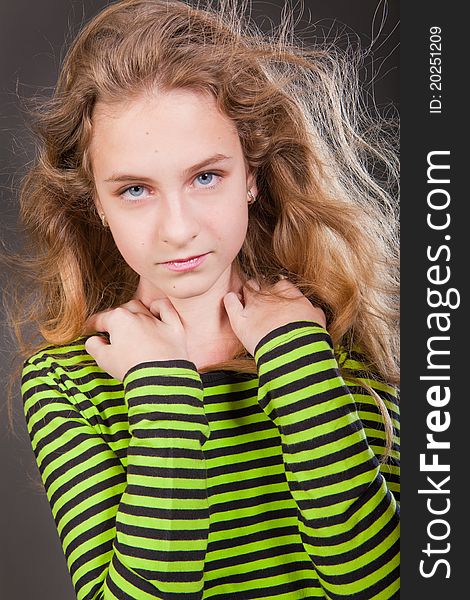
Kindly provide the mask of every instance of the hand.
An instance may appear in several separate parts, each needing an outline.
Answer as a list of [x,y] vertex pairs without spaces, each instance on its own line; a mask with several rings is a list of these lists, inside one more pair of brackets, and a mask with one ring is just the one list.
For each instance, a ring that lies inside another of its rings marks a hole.
[[[247,286],[243,286],[243,292],[244,304],[233,291],[224,296],[223,301],[233,330],[248,352],[253,355],[256,347],[263,337],[276,328],[294,321],[303,320],[312,320],[326,328],[326,320],[324,312],[321,308],[313,306],[309,300],[303,295],[297,287],[286,279],[282,279],[273,286],[272,290],[281,293],[285,299],[274,296],[262,296],[250,291]],[[253,279],[247,283],[259,291],[260,287]]]
[[148,308],[139,300],[133,300],[119,307],[94,314],[86,321],[84,334],[96,332],[109,332],[109,343],[100,336],[90,336],[85,343],[85,349],[96,361],[98,365],[116,379],[122,381],[125,375],[130,368],[142,362],[151,361],[179,359],[188,359],[185,332],[179,316],[168,298],[153,301]]

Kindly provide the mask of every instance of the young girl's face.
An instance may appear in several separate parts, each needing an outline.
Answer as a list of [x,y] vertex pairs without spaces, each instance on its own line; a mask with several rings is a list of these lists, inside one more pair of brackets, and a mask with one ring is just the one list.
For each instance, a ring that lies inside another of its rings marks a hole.
[[[177,90],[166,93],[157,93],[120,104],[97,104],[93,114],[93,133],[90,151],[96,191],[95,202],[100,213],[104,212],[117,247],[130,267],[139,274],[144,287],[164,296],[182,298],[204,294],[224,278],[229,281],[233,262],[244,241],[248,223],[247,189],[257,194],[254,179],[247,171],[239,138],[234,124],[217,110],[214,98],[187,90]],[[164,264],[169,262],[199,256],[204,258],[189,265]]]

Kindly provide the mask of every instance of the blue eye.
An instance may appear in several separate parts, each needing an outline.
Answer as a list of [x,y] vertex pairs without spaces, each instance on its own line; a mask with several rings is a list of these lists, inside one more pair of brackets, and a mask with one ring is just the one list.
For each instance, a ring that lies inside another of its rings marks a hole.
[[144,187],[142,186],[136,185],[128,188],[124,191],[129,192],[129,193],[132,197],[139,198],[142,194]]
[[214,173],[204,173],[200,175],[196,177],[196,179],[205,186],[206,185],[212,183],[214,177]]
[[[146,200],[153,195],[152,190],[145,185],[134,184],[117,193],[123,201],[132,204],[137,204]],[[205,172],[198,175],[194,178],[193,182],[196,182],[196,189],[206,188],[208,190],[214,189],[222,182],[223,176],[213,172]]]
[[124,201],[130,203],[136,203],[141,200],[144,200],[147,196],[146,191],[148,191],[147,187],[143,185],[133,185],[120,192],[119,194]]

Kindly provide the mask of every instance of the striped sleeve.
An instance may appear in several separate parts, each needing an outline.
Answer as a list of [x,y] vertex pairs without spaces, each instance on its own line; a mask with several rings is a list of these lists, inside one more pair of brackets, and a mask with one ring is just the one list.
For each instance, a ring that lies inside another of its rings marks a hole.
[[370,446],[353,397],[339,372],[330,337],[324,328],[312,321],[297,321],[273,330],[258,343],[254,354],[259,374],[258,400],[263,410],[279,429],[288,484],[298,509],[299,528],[303,544],[314,565],[326,596],[332,600],[386,600],[398,597],[399,583],[399,522],[397,502],[381,472],[379,461]]
[[202,383],[193,363],[185,360],[142,363],[129,370],[123,382],[131,436],[129,443],[126,469],[100,434],[98,427],[92,426],[76,405],[70,383],[49,367],[27,361],[23,369],[22,390],[25,415],[34,453],[63,548],[78,600],[187,599],[194,600],[202,598],[204,561],[207,548],[209,517],[205,461],[201,446],[209,436],[209,426],[204,412]]

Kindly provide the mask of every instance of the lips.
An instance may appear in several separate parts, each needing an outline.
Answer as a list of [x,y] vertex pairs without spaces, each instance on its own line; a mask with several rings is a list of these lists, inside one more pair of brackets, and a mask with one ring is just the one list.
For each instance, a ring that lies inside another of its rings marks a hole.
[[164,263],[161,264],[173,264],[184,263],[194,259],[199,258],[202,256],[204,256],[204,254],[200,254],[202,255],[195,255],[188,257],[187,257],[180,259],[176,259],[164,262]]
[[191,271],[197,269],[206,259],[210,253],[206,253],[206,254],[190,257],[186,259],[181,259],[162,263],[163,266],[172,271],[178,272],[182,272]]

